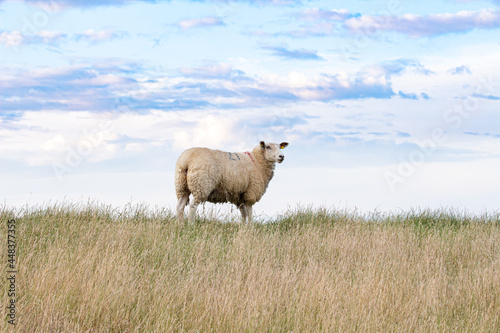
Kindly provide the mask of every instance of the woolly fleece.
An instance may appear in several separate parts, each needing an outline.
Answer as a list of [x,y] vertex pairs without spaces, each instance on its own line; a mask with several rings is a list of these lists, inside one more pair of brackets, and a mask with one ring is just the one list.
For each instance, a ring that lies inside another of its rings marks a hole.
[[176,164],[175,175],[175,183],[176,195],[179,200],[178,209],[178,218],[182,221],[184,208],[188,202],[189,194],[193,195],[194,200],[191,204],[195,210],[197,205],[204,202],[221,203],[229,202],[236,205],[242,212],[244,221],[247,214],[245,207],[249,208],[248,210],[249,220],[251,220],[251,206],[260,200],[264,194],[273,176],[276,162],[281,163],[285,156],[279,151],[289,144],[285,142],[278,144],[266,144],[262,141],[252,152],[245,152],[233,153],[205,148],[192,148],[185,151],[181,154]]

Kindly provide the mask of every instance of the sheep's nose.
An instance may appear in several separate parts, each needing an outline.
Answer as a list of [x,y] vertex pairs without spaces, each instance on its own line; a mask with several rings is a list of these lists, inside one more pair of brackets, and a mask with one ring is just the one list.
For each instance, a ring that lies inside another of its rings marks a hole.
[[284,155],[282,154],[280,154],[279,157],[280,159],[284,159]]

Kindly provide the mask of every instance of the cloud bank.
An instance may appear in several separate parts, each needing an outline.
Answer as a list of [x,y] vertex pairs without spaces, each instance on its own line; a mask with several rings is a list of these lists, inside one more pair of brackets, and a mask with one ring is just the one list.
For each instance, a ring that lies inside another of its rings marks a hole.
[[347,9],[335,10],[328,10],[316,8],[309,8],[296,14],[297,18],[308,23],[305,28],[280,34],[295,37],[323,36],[337,33],[339,28],[357,34],[374,35],[382,31],[402,33],[411,37],[416,38],[435,36],[453,33],[464,33],[476,29],[496,29],[500,27],[500,8],[483,9],[475,11],[462,11],[454,13],[444,13],[425,15],[410,14],[394,15],[364,15],[357,13],[350,13]]
[[347,19],[344,23],[345,27],[353,32],[392,31],[402,33],[415,38],[440,35],[451,33],[463,33],[475,29],[495,29],[500,27],[500,9],[484,9],[477,11],[462,11],[455,13],[432,14],[427,16],[411,14],[407,14],[398,16],[378,16],[366,15]]
[[[226,109],[235,108],[274,106],[284,106],[293,102],[306,101],[324,102],[366,98],[389,99],[396,95],[392,88],[391,78],[408,68],[417,71],[421,66],[414,61],[402,59],[391,62],[370,66],[354,73],[325,72],[313,75],[293,71],[283,76],[272,75],[252,75],[226,63],[209,62],[199,67],[184,67],[177,69],[175,75],[145,69],[135,63],[124,63],[117,60],[103,60],[96,64],[82,64],[63,67],[43,67],[28,69],[20,67],[0,67],[0,102],[3,111],[16,110],[32,110],[103,111],[118,110],[130,112],[140,112],[154,109],[159,110],[194,109],[213,107]],[[315,61],[317,56],[306,53],[299,56],[313,57]],[[421,92],[405,92],[417,95]],[[283,51],[271,48],[272,51]]]

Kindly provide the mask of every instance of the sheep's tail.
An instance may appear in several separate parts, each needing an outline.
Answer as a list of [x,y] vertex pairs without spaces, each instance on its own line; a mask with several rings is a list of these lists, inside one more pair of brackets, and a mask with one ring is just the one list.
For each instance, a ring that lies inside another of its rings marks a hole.
[[177,198],[180,199],[185,196],[189,196],[190,192],[187,181],[188,164],[188,160],[185,155],[186,154],[181,154],[176,164],[175,175],[175,186]]

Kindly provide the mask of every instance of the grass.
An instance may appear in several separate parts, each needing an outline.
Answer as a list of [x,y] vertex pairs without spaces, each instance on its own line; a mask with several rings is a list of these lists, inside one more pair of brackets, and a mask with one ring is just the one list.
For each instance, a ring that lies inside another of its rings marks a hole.
[[[451,211],[413,211],[396,214],[363,214],[326,209],[298,209],[289,211],[272,223],[243,224],[212,219],[199,221],[194,225],[178,225],[170,211],[139,206],[119,210],[99,204],[83,205],[55,205],[45,208],[1,209],[0,250],[6,263],[6,220],[16,218],[18,269],[16,284],[17,297],[16,330],[20,332],[352,332],[500,332],[500,215],[470,216]],[[1,303],[4,310],[8,301],[6,280],[2,278]],[[10,325],[4,319],[0,323],[0,331],[9,331]]]

